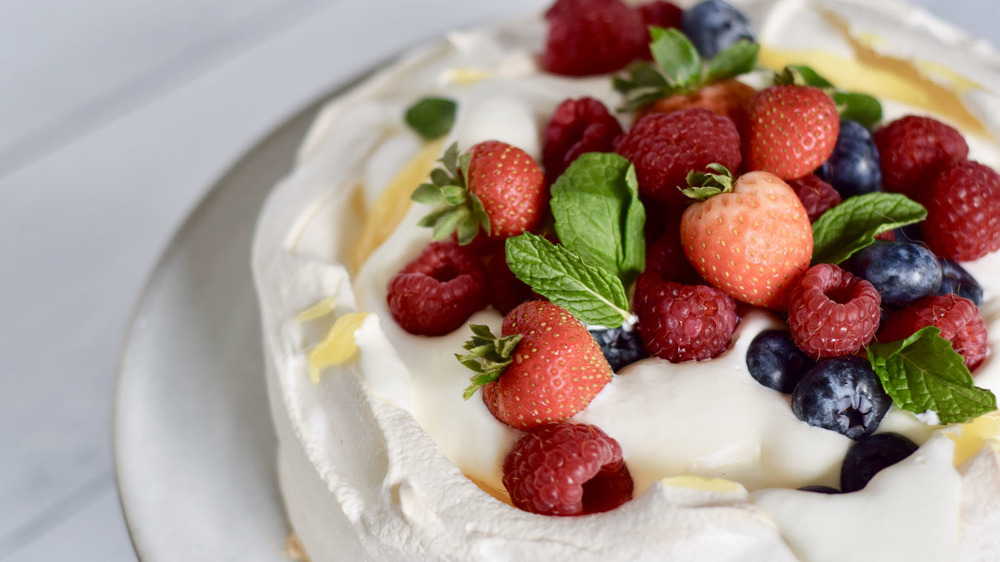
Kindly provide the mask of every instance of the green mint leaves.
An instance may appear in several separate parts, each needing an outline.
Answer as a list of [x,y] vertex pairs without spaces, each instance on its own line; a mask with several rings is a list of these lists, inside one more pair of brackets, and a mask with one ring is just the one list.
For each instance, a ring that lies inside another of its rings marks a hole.
[[616,154],[604,153],[589,153],[579,156],[551,187],[551,208],[559,240],[567,249],[584,258],[587,262],[615,275],[628,287],[645,267],[645,240],[643,234],[645,211],[639,199],[638,186],[634,168],[626,159]]
[[813,224],[814,249],[813,256],[813,263],[839,263],[862,249],[874,243],[875,236],[886,231],[922,221],[927,215],[926,209],[918,203],[900,194],[884,193],[879,192],[860,195],[846,199],[840,204],[824,213]]
[[882,120],[882,110],[881,103],[875,98],[867,94],[839,91],[827,80],[810,67],[803,65],[789,65],[775,75],[775,84],[790,84],[812,86],[822,89],[830,95],[835,103],[841,118],[856,121],[870,130]]
[[603,269],[588,264],[583,258],[562,246],[555,245],[542,237],[528,233],[506,240],[507,262],[514,275],[556,304],[563,307],[583,322],[611,328],[619,326],[630,317],[628,300],[621,280]]
[[436,207],[433,211],[421,219],[418,225],[433,228],[433,239],[442,240],[456,232],[459,244],[464,245],[470,243],[480,229],[489,234],[491,229],[489,220],[481,201],[476,195],[468,191],[466,184],[467,170],[470,159],[469,155],[459,155],[457,143],[453,143],[439,160],[442,165],[431,172],[429,183],[420,184],[410,197],[416,202]]
[[425,140],[434,140],[449,134],[455,122],[457,107],[456,101],[444,98],[426,97],[419,100],[407,109],[405,116],[406,123]]
[[624,76],[615,77],[613,87],[625,96],[626,100],[621,110],[630,111],[640,108],[672,95],[693,93],[704,85],[728,79],[750,71],[756,65],[758,45],[743,39],[718,54],[710,61],[704,62],[691,41],[677,29],[668,29],[652,26],[650,30],[651,38],[650,49],[655,62],[638,61],[629,65]]
[[963,423],[997,409],[996,397],[991,391],[974,386],[972,376],[964,364],[962,356],[953,349],[951,343],[941,337],[939,328],[929,326],[918,331],[904,340],[870,345],[868,352],[873,368],[881,380],[883,387],[899,408],[918,414],[928,411],[935,412],[941,423]]

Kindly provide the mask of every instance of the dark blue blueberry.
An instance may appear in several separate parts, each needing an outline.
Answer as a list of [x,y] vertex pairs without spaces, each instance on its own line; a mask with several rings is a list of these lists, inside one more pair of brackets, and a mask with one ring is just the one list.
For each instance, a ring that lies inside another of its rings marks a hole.
[[796,346],[787,330],[767,330],[757,335],[749,345],[746,357],[747,366],[751,376],[761,384],[767,387],[783,393],[791,393],[804,374],[816,363]]
[[905,437],[894,433],[882,433],[866,437],[860,440],[849,449],[842,464],[841,477],[841,488],[845,493],[860,490],[880,471],[885,468],[897,463],[910,455],[918,448],[916,444]]
[[915,224],[911,224],[894,230],[896,240],[899,241],[922,242],[923,238],[920,222]]
[[635,362],[648,356],[640,337],[635,330],[627,330],[623,328],[615,328],[613,329],[591,329],[590,332],[592,336],[599,345],[605,357],[615,373],[627,365]]
[[942,270],[942,282],[940,287],[937,292],[937,295],[954,294],[972,301],[977,307],[981,306],[983,298],[983,289],[971,274],[957,263],[943,258],[939,258],[939,262]]
[[827,494],[838,494],[841,492],[834,488],[828,486],[816,485],[811,485],[799,488],[799,490],[804,491]]
[[756,41],[746,16],[729,4],[721,0],[706,0],[685,11],[682,18],[682,30],[689,38],[702,56],[707,59],[713,58],[720,52],[742,39]]
[[867,360],[853,355],[822,359],[807,373],[796,387],[792,395],[792,409],[797,418],[811,425],[838,432],[852,439],[858,439],[873,432],[877,427],[892,403]]
[[882,182],[878,151],[869,130],[856,121],[841,120],[839,133],[834,151],[828,160],[822,167],[822,178],[833,186],[844,198],[879,191]]
[[937,258],[930,250],[919,244],[908,242],[898,242],[876,241],[876,243],[860,251],[851,262],[850,271],[856,275],[870,282],[881,295],[882,304],[884,308],[898,307],[918,299],[935,293],[941,285],[942,277],[942,270]]

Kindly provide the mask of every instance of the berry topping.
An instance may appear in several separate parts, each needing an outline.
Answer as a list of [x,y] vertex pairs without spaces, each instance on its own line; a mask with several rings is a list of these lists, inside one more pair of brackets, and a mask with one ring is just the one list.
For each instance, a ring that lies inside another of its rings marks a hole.
[[507,264],[505,247],[501,246],[494,251],[487,267],[489,286],[489,303],[502,314],[506,315],[517,306],[525,302],[539,298],[528,285],[518,279],[511,271]]
[[687,361],[708,359],[718,356],[727,349],[739,319],[734,301],[718,289],[704,285],[686,285],[664,281],[653,273],[644,273],[637,282],[635,296],[635,308],[639,318],[638,331],[648,352],[652,355],[675,363]]
[[799,488],[800,491],[804,491],[816,493],[829,494],[837,494],[842,493],[835,488],[827,486],[819,485],[811,485]]
[[799,178],[814,171],[830,157],[836,145],[840,124],[836,106],[831,98],[823,90],[814,87],[793,85],[775,85],[760,91],[751,100],[749,114],[749,128],[745,140],[749,169],[768,171],[783,179]]
[[577,157],[586,152],[612,152],[614,139],[623,132],[619,123],[609,112],[602,102],[592,98],[586,97],[578,99],[567,99],[558,106],[545,129],[542,160],[545,170],[546,181],[551,185]]
[[558,0],[546,13],[549,27],[546,47],[542,57],[542,66],[549,72],[562,75],[579,76],[608,73],[620,69],[647,51],[648,33],[640,12],[629,7],[619,0]]
[[661,278],[666,281],[672,281],[684,284],[701,284],[703,280],[690,263],[685,255],[680,237],[680,215],[676,213],[667,213],[662,217],[650,218],[647,223],[655,219],[659,225],[665,225],[663,232],[652,244],[647,245],[646,252],[645,271],[656,273]]
[[954,294],[972,301],[977,307],[981,306],[983,301],[983,290],[981,286],[971,274],[956,262],[942,258],[938,258],[942,271],[942,282],[937,294],[941,295]]
[[907,194],[915,193],[919,188],[924,175],[937,165],[951,161],[964,160],[968,154],[968,146],[961,134],[953,128],[932,118],[910,115],[892,122],[875,132],[874,139],[879,152],[883,183],[886,190]]
[[801,178],[788,181],[788,185],[794,190],[807,212],[810,222],[815,222],[823,213],[841,203],[842,199],[840,193],[829,184],[814,174],[810,174]]
[[881,186],[882,179],[878,151],[870,131],[858,122],[845,119],[840,121],[840,130],[833,153],[822,168],[824,177],[842,196],[847,197],[877,191]]
[[485,307],[488,299],[486,271],[475,255],[454,243],[448,242],[435,242],[426,247],[416,259],[408,264],[389,281],[387,298],[391,315],[402,328],[413,334],[435,336],[450,333],[462,325],[475,312]]
[[623,327],[608,329],[589,329],[590,333],[601,348],[603,354],[613,371],[617,372],[628,365],[649,356],[642,344],[642,340],[637,331]]
[[927,209],[927,218],[921,226],[925,242],[939,256],[958,261],[974,260],[1000,248],[1000,175],[990,168],[976,162],[964,161],[942,165],[922,194],[921,201]]
[[494,337],[486,326],[472,326],[474,336],[464,347],[471,352],[459,358],[462,363],[477,372],[465,394],[468,399],[481,386],[483,390],[483,399],[491,413],[500,421],[515,428],[526,429],[546,423],[563,421],[583,409],[611,379],[612,371],[602,354],[600,347],[581,323],[562,307],[547,301],[531,301],[518,306],[505,317],[501,338]]
[[733,79],[728,79],[702,86],[693,93],[685,94],[676,94],[659,100],[647,107],[640,110],[640,114],[655,113],[668,113],[693,108],[701,108],[709,110],[721,116],[729,117],[740,131],[748,121],[748,106],[756,91],[753,87]]
[[738,10],[729,4],[721,0],[706,0],[696,5],[684,12],[682,22],[683,31],[689,37],[703,57],[710,58],[740,40],[755,41],[754,35],[747,18]]
[[662,0],[655,0],[636,7],[641,15],[643,22],[646,27],[655,26],[663,28],[680,28],[682,24],[683,9],[673,3]]
[[746,360],[748,369],[752,377],[764,386],[786,394],[791,393],[806,372],[814,365],[815,361],[796,346],[787,330],[768,330],[760,333],[751,342],[747,351]]
[[681,222],[681,238],[686,256],[695,269],[710,283],[732,297],[746,303],[780,310],[786,308],[791,289],[808,267],[813,253],[813,235],[808,216],[800,201],[786,183],[768,172],[752,172],[741,176],[734,182],[726,170],[723,174],[692,175],[692,185],[704,186],[685,190],[693,197],[706,199],[692,205],[684,211]]
[[941,337],[951,342],[954,350],[963,356],[965,365],[972,372],[983,362],[989,351],[986,327],[978,309],[972,301],[953,295],[926,297],[911,304],[905,308],[888,316],[883,327],[879,333],[879,341],[884,342],[894,341],[906,338],[922,328],[932,326],[939,328]]
[[633,489],[633,482],[623,458],[621,446],[596,426],[566,423],[544,425],[520,437],[504,460],[502,481],[516,507],[529,512],[545,515],[568,516],[608,511],[630,500]]
[[919,244],[908,242],[878,242],[862,250],[854,257],[851,269],[852,273],[871,283],[880,294],[882,304],[889,308],[896,308],[936,292],[941,284],[942,272],[937,257],[925,247]]
[[875,431],[893,402],[885,392],[878,377],[867,360],[853,355],[823,359],[807,372],[792,393],[792,409],[797,418],[813,426],[838,432],[852,439],[858,439]]
[[788,313],[788,322],[793,339],[800,348],[811,356],[819,358],[854,354],[873,339],[880,317],[880,296],[871,283],[854,276],[833,264],[820,264],[810,268],[797,286],[792,291]]
[[863,438],[853,445],[848,451],[843,462],[841,472],[841,485],[843,492],[851,492],[863,489],[867,484],[878,472],[903,460],[917,450],[917,445],[904,436],[893,433],[882,433]]
[[739,133],[731,120],[704,109],[697,108],[667,114],[655,113],[644,116],[635,123],[630,130],[615,143],[615,150],[635,165],[640,190],[644,195],[679,205],[688,203],[679,188],[686,186],[685,178],[690,171],[706,171],[709,164],[719,163],[730,169],[736,169],[741,162]]

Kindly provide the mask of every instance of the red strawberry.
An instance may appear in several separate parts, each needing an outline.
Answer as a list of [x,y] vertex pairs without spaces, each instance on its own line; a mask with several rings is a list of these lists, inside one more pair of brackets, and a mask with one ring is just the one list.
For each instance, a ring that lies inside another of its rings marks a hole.
[[542,55],[542,65],[545,70],[557,74],[579,76],[608,73],[621,69],[631,61],[642,56],[646,48],[648,33],[639,12],[630,8],[620,0],[559,0],[545,13],[549,26],[545,51]]
[[599,346],[584,326],[565,309],[546,301],[530,301],[515,308],[504,320],[501,338],[495,338],[486,326],[472,326],[474,337],[464,346],[471,354],[459,357],[463,364],[480,373],[472,378],[472,385],[466,390],[465,397],[470,397],[482,385],[483,399],[491,413],[500,421],[515,428],[528,429],[545,423],[563,421],[583,409],[611,379],[612,371]]
[[828,159],[835,148],[840,126],[839,117],[836,106],[830,96],[815,87],[792,85],[777,85],[761,90],[751,100],[749,114],[749,126],[744,139],[749,169],[767,171],[785,180],[801,177],[812,172]]
[[731,119],[739,130],[745,130],[748,123],[748,109],[751,100],[757,92],[753,87],[733,79],[728,79],[702,86],[695,92],[688,94],[678,94],[658,100],[651,105],[639,110],[639,115],[644,115],[650,113],[669,113],[691,108],[704,108]]
[[896,120],[879,129],[873,136],[879,153],[883,183],[886,190],[906,194],[915,194],[921,187],[926,174],[939,165],[947,162],[964,160],[968,154],[969,148],[961,133],[951,127],[932,118],[910,115]]
[[790,291],[808,268],[812,257],[813,241],[811,226],[806,210],[790,187],[782,180],[767,172],[750,172],[733,181],[728,172],[695,179],[704,181],[715,190],[703,191],[703,201],[691,205],[683,214],[681,224],[681,239],[688,259],[706,280],[737,300],[751,304],[779,310],[787,308]]
[[418,202],[435,205],[436,209],[421,221],[419,225],[434,227],[434,238],[440,240],[454,234],[461,245],[469,244],[482,228],[490,238],[500,240],[523,233],[538,226],[545,217],[548,205],[548,192],[541,169],[537,163],[521,149],[499,141],[486,141],[473,146],[465,157],[459,158],[457,145],[452,145],[441,159],[442,166],[432,173],[431,182],[420,185],[411,197]]
[[685,178],[690,171],[705,171],[710,163],[720,163],[727,168],[736,169],[741,162],[739,133],[731,120],[704,109],[696,108],[667,114],[653,113],[639,119],[628,132],[616,141],[614,150],[635,164],[640,191],[645,195],[675,205],[683,205],[690,202],[679,190],[686,185]]
[[944,164],[922,192],[920,199],[927,209],[928,214],[921,227],[925,242],[938,256],[957,261],[972,261],[1000,248],[1000,176],[993,169],[973,161],[963,161]]

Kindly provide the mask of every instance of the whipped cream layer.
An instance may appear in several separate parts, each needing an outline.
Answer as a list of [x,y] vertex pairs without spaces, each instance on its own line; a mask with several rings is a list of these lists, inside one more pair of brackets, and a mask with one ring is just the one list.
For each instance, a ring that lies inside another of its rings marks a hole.
[[[465,147],[487,139],[504,140],[540,157],[540,129],[563,98],[590,95],[613,107],[620,103],[607,78],[569,79],[540,74],[532,57],[542,47],[543,24],[535,19],[507,27],[458,34],[383,71],[322,111],[301,150],[297,169],[274,192],[262,212],[254,245],[254,272],[261,298],[269,384],[278,434],[281,484],[292,522],[314,560],[359,559],[493,560],[548,559],[833,560],[838,552],[886,552],[896,559],[973,560],[973,553],[1000,558],[1000,544],[990,535],[1000,476],[996,440],[956,469],[952,438],[962,428],[937,429],[894,407],[879,429],[904,433],[924,445],[915,456],[883,472],[862,492],[832,497],[786,489],[808,484],[838,484],[840,462],[852,441],[838,434],[809,426],[794,418],[787,397],[758,385],[745,370],[745,351],[753,335],[780,322],[763,310],[744,315],[731,350],[713,361],[675,365],[653,358],[626,367],[575,420],[598,425],[621,443],[636,484],[637,498],[613,512],[576,518],[553,518],[524,513],[501,502],[500,463],[518,434],[490,416],[480,398],[460,399],[470,373],[453,358],[469,334],[464,329],[440,338],[412,337],[390,320],[385,297],[388,280],[430,241],[430,231],[415,224],[428,209],[415,205],[351,279],[348,266],[366,213],[378,217],[380,196],[399,171],[420,157],[423,144],[402,125],[402,111],[422,95],[444,95],[458,101],[459,115],[450,139]],[[848,33],[857,17],[869,22],[874,13],[892,22],[879,46],[881,56],[903,58],[913,41],[941,43],[919,66],[944,66],[967,41],[896,5],[872,10],[855,1],[824,2],[821,8],[802,0],[745,3],[770,57],[793,51],[809,58],[820,50],[851,62],[860,40]],[[340,315],[358,311],[370,313],[356,333],[357,361],[324,371],[318,384],[310,382],[308,355]],[[955,75],[935,76],[961,99],[982,130],[965,127],[973,157],[995,167],[1000,161],[996,144],[984,132],[999,129],[988,118],[995,97]],[[987,289],[983,311],[995,350],[1000,338],[999,258],[994,255],[966,265]],[[1000,393],[1000,367],[991,356],[977,372],[977,384]],[[326,299],[333,303],[333,313],[304,322],[295,320],[301,312]],[[884,99],[887,120],[919,108]],[[499,329],[501,315],[486,309],[469,320]],[[840,527],[854,524],[863,543],[844,541]],[[672,478],[691,474],[740,482]],[[977,77],[990,71],[985,62],[965,75]]]

